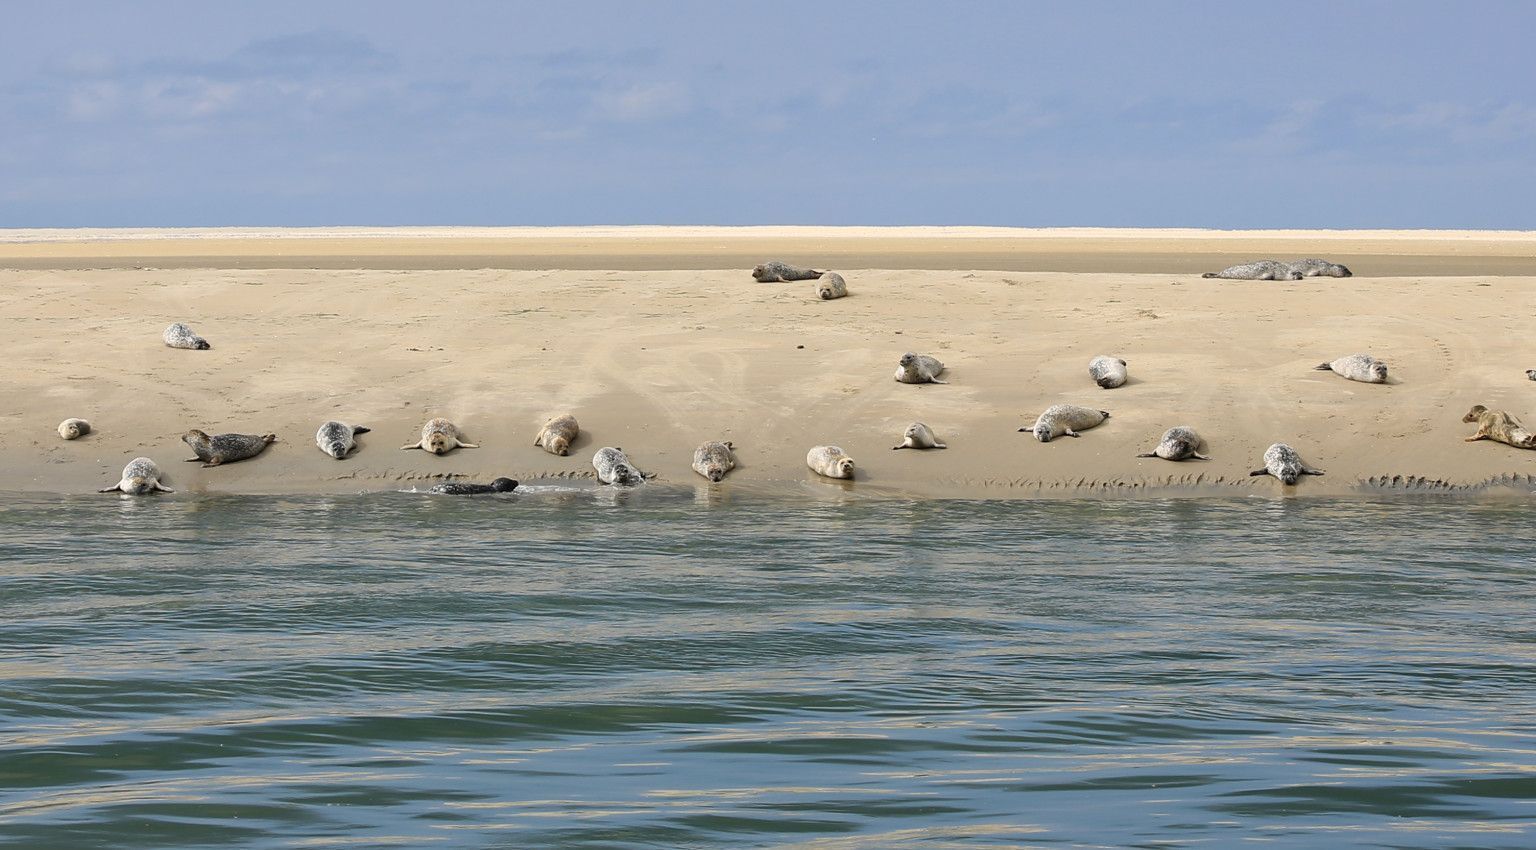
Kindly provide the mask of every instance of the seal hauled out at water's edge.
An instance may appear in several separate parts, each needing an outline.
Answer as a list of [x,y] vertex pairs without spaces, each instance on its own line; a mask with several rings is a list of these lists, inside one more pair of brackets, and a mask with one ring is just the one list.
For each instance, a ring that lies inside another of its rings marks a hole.
[[850,479],[854,478],[855,462],[842,448],[835,446],[817,446],[808,451],[806,462],[809,468],[821,476],[837,479]]
[[1324,471],[1306,466],[1295,449],[1284,443],[1271,444],[1264,454],[1263,459],[1266,467],[1249,472],[1249,476],[1271,475],[1279,479],[1286,485],[1294,485],[1300,475],[1323,475]]
[[818,281],[817,290],[818,297],[824,300],[830,300],[843,297],[848,294],[846,283],[843,277],[835,272],[824,272]]
[[254,435],[242,434],[223,434],[211,436],[199,429],[190,429],[182,438],[197,456],[188,462],[202,461],[205,468],[247,459],[258,455],[271,443],[277,440],[275,434]]
[[356,435],[367,433],[371,430],[363,426],[351,426],[338,421],[333,420],[323,423],[317,432],[316,442],[320,450],[338,460],[342,460],[358,447],[354,439]]
[[117,491],[130,495],[142,495],[157,491],[172,493],[176,492],[160,483],[161,472],[153,460],[146,457],[133,458],[124,468],[120,481],[112,486],[98,491],[103,493]]
[[592,463],[600,483],[624,486],[632,486],[644,483],[644,476],[629,460],[622,448],[604,447],[595,452]]
[[466,448],[478,448],[478,444],[472,444],[465,441],[461,432],[452,422],[445,418],[433,418],[424,424],[421,431],[421,437],[418,442],[401,446],[402,450],[420,449],[439,456],[459,447]]
[[1179,461],[1191,458],[1202,460],[1210,460],[1208,456],[1201,454],[1197,451],[1204,439],[1190,426],[1175,426],[1167,430],[1163,435],[1157,447],[1151,452],[1138,454],[1138,458],[1157,457],[1173,461]]
[[549,453],[561,456],[568,455],[570,446],[579,434],[579,426],[574,416],[570,414],[564,414],[549,420],[538,433],[534,442],[534,446],[541,446]]
[[91,427],[88,421],[78,418],[69,418],[59,424],[57,431],[63,440],[74,440],[91,432]]
[[495,478],[490,484],[481,484],[461,482],[448,482],[432,486],[428,491],[433,494],[452,495],[478,495],[511,492],[517,488],[519,482],[513,479],[505,477]]
[[903,440],[901,444],[892,447],[893,450],[906,449],[947,449],[947,445],[938,442],[931,428],[922,422],[914,422],[907,427],[903,433]]
[[1064,435],[1074,437],[1080,436],[1079,431],[1090,429],[1100,424],[1111,416],[1108,411],[1067,404],[1057,404],[1049,407],[1039,416],[1033,425],[1019,428],[1019,432],[1033,432],[1038,441],[1047,442],[1056,437]]
[[931,383],[944,384],[949,382],[940,380],[936,377],[945,371],[945,365],[934,357],[907,352],[900,359],[893,378],[898,382],[913,384]]
[[728,441],[706,441],[696,448],[692,458],[692,470],[713,482],[719,482],[734,468],[733,443]]
[[1231,266],[1219,272],[1210,272],[1202,274],[1203,278],[1239,279],[1246,280],[1300,280],[1303,276],[1302,272],[1292,268],[1288,263],[1272,260],[1263,260]]
[[1536,435],[1525,428],[1515,417],[1503,410],[1490,410],[1483,405],[1474,405],[1463,418],[1463,422],[1477,423],[1478,427],[1473,436],[1464,439],[1467,443],[1486,439],[1525,449],[1536,448]]

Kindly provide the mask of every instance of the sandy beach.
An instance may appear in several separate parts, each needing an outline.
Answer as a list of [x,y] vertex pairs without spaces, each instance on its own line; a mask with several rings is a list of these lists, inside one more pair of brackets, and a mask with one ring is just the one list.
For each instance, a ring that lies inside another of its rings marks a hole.
[[[734,441],[740,466],[719,488],[789,489],[809,493],[971,498],[1192,493],[1338,495],[1372,490],[1371,478],[1399,476],[1473,489],[1501,476],[1536,476],[1536,453],[1487,442],[1466,443],[1462,413],[1479,402],[1536,423],[1536,357],[1526,337],[1536,302],[1536,234],[1480,232],[1019,231],[983,228],[459,228],[398,230],[0,231],[0,351],[8,364],[0,410],[0,490],[85,494],[112,483],[130,457],[155,457],[177,490],[192,493],[345,493],[425,485],[444,478],[590,478],[593,450],[619,445],[660,484],[708,487],[688,466],[693,447],[707,438]],[[1199,273],[1251,258],[1321,256],[1350,264],[1356,277],[1279,283],[1200,279]],[[192,426],[209,432],[278,433],[280,442],[252,461],[206,470],[192,463],[179,435]],[[1111,420],[1081,437],[1042,444],[1016,430],[1058,401],[1109,409]],[[747,269],[771,257],[843,273],[852,295],[823,303],[810,282],[757,284]],[[1273,441],[1288,442],[1328,475],[1290,487],[1246,475]],[[446,415],[482,446],[441,457],[400,450],[430,417]],[[1207,438],[1208,463],[1138,459],[1170,425],[1193,425]],[[314,447],[315,428],[331,418],[372,427],[357,455],[338,463]],[[826,443],[844,446],[861,468],[852,485],[819,480],[803,466],[807,448]],[[1358,351],[1390,363],[1390,385],[1353,384],[1313,366]],[[585,430],[571,457],[552,457],[531,444],[543,420],[574,412]],[[906,386],[891,379],[904,351],[932,354],[948,364],[947,386]],[[1127,359],[1132,382],[1104,391],[1089,381],[1085,365],[1097,353]],[[892,452],[906,423],[928,422],[949,450]],[[172,321],[186,321],[214,345],[203,352],[166,349],[159,334]],[[96,432],[66,443],[53,430],[63,418],[86,417]]]

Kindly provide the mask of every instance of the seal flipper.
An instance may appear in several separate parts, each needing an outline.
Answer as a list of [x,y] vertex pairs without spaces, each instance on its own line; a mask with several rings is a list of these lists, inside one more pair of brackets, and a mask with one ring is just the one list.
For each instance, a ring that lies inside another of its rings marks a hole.
[[1158,455],[1154,452],[1148,452],[1146,453],[1140,453],[1135,456],[1138,458],[1157,457]]
[[176,491],[166,487],[157,480],[153,482],[153,489],[158,491],[170,493],[175,493]]
[[948,384],[948,381],[940,380],[936,377],[930,379],[929,383],[940,384]]
[[361,434],[368,433],[372,430],[370,428],[363,426],[354,426],[352,429],[353,436]]
[[115,484],[109,487],[98,490],[99,493],[120,492],[121,490],[121,483]]
[[1211,459],[1208,455],[1203,455],[1197,452],[1191,452],[1191,457],[1200,460],[1209,460]]
[[1332,371],[1331,363],[1326,362],[1314,367],[1314,370],[1321,371]]
[[910,447],[904,443],[903,444],[892,447],[892,450],[896,450],[905,449]]
[[1302,474],[1319,476],[1324,475],[1324,471],[1303,466],[1302,469]]
[[418,443],[413,443],[415,444],[410,444],[399,447],[403,450],[422,449],[423,447]]
[[939,449],[947,449],[947,444],[935,443],[932,448]]
[[479,448],[479,444],[470,444],[462,441],[458,443],[458,447],[463,448]]
[[1251,471],[1249,474],[1250,477],[1264,475],[1268,474],[1268,468],[1262,468],[1260,469]]

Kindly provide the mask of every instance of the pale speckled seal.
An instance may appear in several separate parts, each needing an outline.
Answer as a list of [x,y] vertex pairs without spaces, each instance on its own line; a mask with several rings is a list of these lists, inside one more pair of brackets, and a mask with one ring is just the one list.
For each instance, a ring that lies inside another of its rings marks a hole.
[[163,333],[163,341],[167,347],[197,350],[207,350],[211,348],[210,344],[204,339],[191,330],[189,326],[180,322],[176,322],[167,327]]
[[103,493],[116,491],[131,495],[142,495],[157,491],[172,493],[176,492],[164,486],[160,481],[161,471],[152,459],[145,457],[138,457],[130,461],[123,469],[121,480],[113,486],[99,490]]
[[1330,371],[1352,381],[1371,383],[1387,383],[1388,366],[1384,363],[1367,354],[1353,354],[1320,364],[1313,368],[1320,371]]
[[601,483],[623,486],[632,486],[642,484],[645,480],[643,475],[630,461],[621,448],[611,447],[603,447],[596,452],[591,462]]
[[1157,447],[1151,452],[1138,454],[1137,457],[1157,457],[1173,461],[1179,461],[1191,458],[1202,460],[1210,460],[1208,456],[1200,454],[1198,449],[1204,439],[1190,426],[1176,426],[1165,431]]
[[63,440],[74,440],[91,432],[91,426],[87,420],[76,418],[69,418],[59,424],[57,431]]
[[755,266],[752,272],[754,279],[760,282],[791,281],[806,280],[819,278],[823,272],[795,267],[781,261],[773,260]]
[[944,363],[931,356],[906,352],[900,359],[893,378],[898,382],[913,384],[931,383],[944,384],[949,382],[940,380],[936,377],[945,371]]
[[1284,443],[1271,444],[1262,457],[1266,467],[1249,472],[1249,476],[1271,475],[1279,479],[1286,485],[1294,485],[1300,475],[1323,475],[1324,471],[1306,466],[1295,449]]
[[1319,276],[1340,278],[1351,277],[1352,273],[1346,266],[1317,258],[1307,258],[1286,263],[1291,269],[1300,273],[1304,277],[1319,277]]
[[907,427],[903,433],[903,440],[901,444],[892,447],[893,450],[906,449],[947,449],[947,445],[938,442],[931,428],[922,422],[914,422]]
[[223,434],[211,436],[199,429],[190,429],[182,438],[197,456],[187,462],[202,461],[204,468],[244,460],[258,455],[271,443],[277,439],[274,434],[255,435],[243,434]]
[[848,294],[846,282],[842,276],[835,272],[826,272],[821,275],[817,285],[817,296],[823,300],[829,300],[844,297]]
[[1034,425],[1018,428],[1020,432],[1033,432],[1037,440],[1044,443],[1063,435],[1074,437],[1080,436],[1079,431],[1090,429],[1100,424],[1111,416],[1108,411],[1067,404],[1057,404],[1049,407],[1039,415]]
[[1478,427],[1474,435],[1464,439],[1469,442],[1487,439],[1524,449],[1536,448],[1536,435],[1525,428],[1515,417],[1503,410],[1490,410],[1482,405],[1474,405],[1463,418],[1463,422],[1476,423]]
[[1302,272],[1294,269],[1288,263],[1272,260],[1261,260],[1248,263],[1231,266],[1219,272],[1201,274],[1203,278],[1239,279],[1246,280],[1302,280]]
[[846,454],[842,448],[835,446],[816,446],[809,450],[806,460],[808,467],[819,475],[836,479],[850,479],[854,477],[855,461]]
[[434,418],[422,425],[420,441],[402,446],[402,450],[420,449],[439,456],[459,447],[466,448],[476,448],[480,446],[465,441],[462,433],[452,422],[445,418]]
[[1088,369],[1090,375],[1098,386],[1107,389],[1120,387],[1128,381],[1127,363],[1122,359],[1099,354],[1090,361]]
[[568,455],[570,447],[579,434],[579,426],[574,416],[570,414],[563,414],[548,421],[537,434],[533,444],[542,447],[549,453],[562,456]]
[[698,446],[693,455],[691,467],[697,473],[713,482],[720,482],[734,467],[733,443],[728,441],[707,441]]
[[335,420],[324,422],[317,432],[316,442],[320,450],[338,460],[342,460],[358,447],[354,439],[356,435],[368,433],[371,429],[361,426],[351,426]]
[[505,477],[495,478],[490,484],[481,484],[462,482],[448,482],[432,486],[428,491],[433,494],[452,495],[478,495],[511,492],[517,488],[519,482],[513,479]]

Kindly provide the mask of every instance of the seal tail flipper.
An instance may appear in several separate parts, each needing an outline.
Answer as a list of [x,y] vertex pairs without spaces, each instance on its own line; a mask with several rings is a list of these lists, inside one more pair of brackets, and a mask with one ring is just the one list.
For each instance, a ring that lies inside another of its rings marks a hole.
[[1201,277],[1206,279],[1219,277],[1219,273],[1210,272],[1206,273],[1202,273]]
[[1260,469],[1251,471],[1249,474],[1250,477],[1264,475],[1268,473],[1268,468],[1262,468]]
[[370,428],[363,426],[355,426],[352,430],[354,435],[369,433],[371,430]]
[[158,481],[153,482],[153,489],[159,491],[169,493],[175,493],[176,491],[166,487]]
[[936,377],[930,379],[930,382],[936,384],[948,384],[948,381],[940,380]]
[[1139,458],[1157,457],[1155,452],[1148,452],[1144,453],[1140,453],[1135,456]]
[[1323,470],[1304,467],[1302,469],[1302,473],[1308,475],[1321,476],[1325,474]]
[[909,448],[904,442],[903,444],[892,447],[892,450],[898,450],[902,449]]
[[190,459],[185,459],[185,462],[202,462],[202,458],[195,457]]
[[1332,371],[1331,363],[1326,362],[1314,367],[1314,370],[1321,371]]
[[418,443],[410,444],[399,447],[403,450],[421,449],[423,447]]
[[120,490],[120,484],[115,484],[107,488],[98,489],[98,493],[119,492]]
[[460,441],[457,445],[461,448],[478,448],[481,447],[477,444],[472,444]]
[[1209,460],[1211,459],[1208,455],[1203,455],[1197,452],[1192,452],[1190,457],[1200,460]]
[[935,443],[933,448],[938,449],[947,449],[947,444]]
[[1099,412],[1103,415],[1105,419],[1110,418],[1110,412],[1106,410],[1100,410]]

